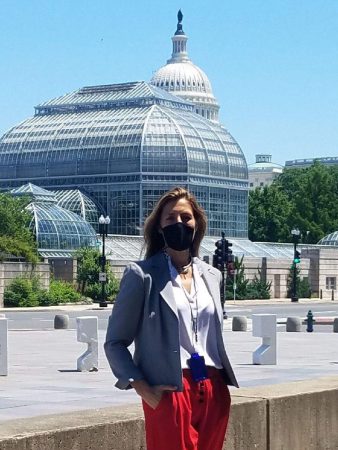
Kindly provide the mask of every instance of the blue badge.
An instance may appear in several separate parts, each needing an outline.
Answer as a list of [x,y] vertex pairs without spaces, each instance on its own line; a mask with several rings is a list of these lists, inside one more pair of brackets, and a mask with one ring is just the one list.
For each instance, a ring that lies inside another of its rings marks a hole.
[[187,362],[190,369],[193,380],[196,382],[204,380],[208,378],[207,372],[207,368],[205,364],[205,360],[203,356],[201,356],[197,353],[193,353],[190,358]]

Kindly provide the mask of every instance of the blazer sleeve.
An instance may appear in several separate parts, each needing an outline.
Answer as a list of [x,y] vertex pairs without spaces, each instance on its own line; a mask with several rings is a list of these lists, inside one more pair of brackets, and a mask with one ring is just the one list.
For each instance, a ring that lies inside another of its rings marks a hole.
[[112,371],[118,380],[115,386],[121,389],[131,389],[130,380],[139,380],[144,378],[142,373],[135,364],[128,348],[134,340],[143,313],[145,289],[144,288],[144,275],[140,267],[136,263],[131,263],[125,270],[120,286],[120,290],[113,307],[112,313],[109,319],[104,349]]

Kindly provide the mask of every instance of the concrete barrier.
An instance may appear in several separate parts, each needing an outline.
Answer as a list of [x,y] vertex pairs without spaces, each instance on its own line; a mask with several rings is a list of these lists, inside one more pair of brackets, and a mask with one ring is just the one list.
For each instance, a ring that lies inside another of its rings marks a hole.
[[301,332],[301,319],[298,317],[289,317],[287,318],[286,327],[286,331],[289,332]]
[[77,340],[87,344],[87,349],[77,360],[77,371],[98,371],[98,316],[84,316],[76,318],[77,330]]
[[338,333],[338,318],[334,318],[333,325],[333,332]]
[[246,316],[234,316],[232,320],[232,331],[247,331],[247,320]]
[[256,349],[252,354],[253,364],[264,365],[277,365],[277,343],[276,345],[277,335],[276,333],[277,329],[277,319],[276,315],[272,314],[253,314],[252,317],[252,335],[256,337],[262,337],[262,342],[261,346]]
[[8,374],[8,319],[4,317],[0,317],[0,376],[7,376]]
[[[232,407],[227,438],[222,450],[336,450],[338,446],[338,376],[327,378],[269,386],[232,390]],[[9,421],[0,424],[0,450],[146,450],[142,409],[139,405],[123,406],[119,405],[113,408],[107,408]]]
[[54,329],[68,329],[69,325],[69,315],[63,314],[56,314],[54,318]]

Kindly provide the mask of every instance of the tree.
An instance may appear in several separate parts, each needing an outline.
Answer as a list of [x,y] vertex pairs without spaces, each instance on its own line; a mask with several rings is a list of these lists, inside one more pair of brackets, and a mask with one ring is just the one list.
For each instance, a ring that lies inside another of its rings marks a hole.
[[25,197],[12,197],[10,194],[0,193],[0,259],[4,259],[8,255],[12,255],[22,257],[31,262],[36,263],[38,260],[36,240],[29,226],[32,219],[31,215],[25,208],[29,202],[29,198]]
[[99,282],[99,275],[100,269],[99,260],[100,254],[99,250],[87,247],[89,248],[82,248],[77,251],[75,255],[77,259],[78,264],[77,269],[77,280],[81,294],[85,293],[87,286]]
[[[99,250],[91,248],[82,248],[77,251],[76,255],[78,263],[77,274],[77,280],[81,294],[85,295],[96,301],[100,300],[101,290],[101,284],[99,281],[99,274],[101,271],[101,267],[99,262],[100,254]],[[115,298],[119,288],[119,283],[116,277],[113,274],[109,263],[107,260],[105,271],[107,273],[106,292],[108,300],[113,301]]]
[[[303,298],[310,298],[311,296],[311,288],[309,283],[308,278],[301,278],[300,275],[301,270],[300,267],[296,266],[296,297]],[[293,265],[291,265],[288,275],[287,280],[287,297],[291,298],[293,289]]]
[[236,272],[236,277],[227,277],[226,284],[226,299],[234,299],[234,284],[236,281],[236,299],[242,300],[243,299],[270,299],[270,294],[271,282],[267,282],[263,280],[261,275],[261,271],[262,270],[258,269],[258,275],[259,276],[255,275],[252,281],[246,279],[245,274],[245,267],[243,262],[244,256],[239,259],[235,257],[234,265]]
[[302,169],[287,169],[269,186],[262,188],[257,188],[249,193],[249,238],[255,241],[292,242],[291,229],[297,227],[306,238],[306,243],[316,243],[324,236],[338,229],[338,167],[325,167],[317,161],[312,166]]
[[285,193],[292,204],[292,210],[288,222],[290,229],[295,226],[299,228],[303,235],[307,234],[307,243],[317,243],[319,239],[333,231],[336,231],[338,226],[338,193],[337,189],[338,177],[338,171],[323,165],[316,161],[312,166],[302,169],[287,169],[276,181],[276,185],[280,187]]
[[248,288],[248,293],[247,291],[248,298],[255,299],[270,299],[271,287],[272,282],[269,282],[265,281],[261,275],[261,271],[262,270],[258,269],[258,277],[255,273],[254,279],[249,283]]
[[234,268],[236,272],[236,277],[231,277],[227,276],[226,281],[226,299],[234,299],[234,284],[236,281],[236,299],[246,299],[247,288],[249,281],[245,277],[243,260],[244,256],[243,256],[239,260],[238,257],[235,257],[234,264]]
[[257,188],[249,193],[249,239],[255,241],[276,242],[286,241],[290,232],[290,229],[287,220],[292,210],[292,205],[285,192],[276,185],[273,185],[262,188]]

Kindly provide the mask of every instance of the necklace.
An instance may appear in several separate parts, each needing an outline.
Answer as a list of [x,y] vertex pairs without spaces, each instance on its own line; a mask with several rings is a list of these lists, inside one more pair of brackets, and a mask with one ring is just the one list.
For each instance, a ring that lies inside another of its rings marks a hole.
[[186,275],[188,273],[189,269],[192,265],[192,258],[190,258],[190,260],[188,264],[184,266],[180,267],[182,268],[177,268],[178,273],[181,274]]
[[[178,267],[175,265],[174,265],[179,275],[183,274],[184,275],[188,274],[189,270],[189,269],[192,265],[192,258],[190,255],[190,259],[188,263],[189,264],[183,265],[185,266]],[[167,252],[165,248],[164,251],[164,253],[167,259],[171,260],[170,257]]]

